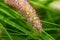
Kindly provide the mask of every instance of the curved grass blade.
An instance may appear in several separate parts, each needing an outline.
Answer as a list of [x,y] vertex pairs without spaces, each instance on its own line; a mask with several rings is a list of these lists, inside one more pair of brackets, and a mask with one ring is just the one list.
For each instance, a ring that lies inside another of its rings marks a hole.
[[[43,31],[41,35],[41,36],[44,40],[55,40],[53,37],[44,31]],[[44,37],[45,38],[43,38],[43,37]]]
[[11,40],[13,40],[10,35],[7,31],[0,22],[0,27],[4,30],[10,39]]

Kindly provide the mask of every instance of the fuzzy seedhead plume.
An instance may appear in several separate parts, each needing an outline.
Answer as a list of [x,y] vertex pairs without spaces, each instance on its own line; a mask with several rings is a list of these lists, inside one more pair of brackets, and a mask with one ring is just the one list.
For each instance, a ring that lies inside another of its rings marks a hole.
[[27,19],[27,21],[31,23],[33,27],[41,31],[42,31],[42,23],[41,25],[40,20],[37,14],[36,13],[35,8],[34,10],[30,4],[29,4],[27,0],[5,0],[5,3],[10,5],[14,7],[20,12],[21,12],[26,19]]

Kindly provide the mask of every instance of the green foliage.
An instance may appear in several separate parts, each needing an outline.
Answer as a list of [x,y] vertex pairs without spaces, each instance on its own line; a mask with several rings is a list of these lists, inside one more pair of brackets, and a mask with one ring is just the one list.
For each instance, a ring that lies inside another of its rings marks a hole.
[[[14,8],[6,4],[5,4],[3,0],[0,0],[0,40],[60,40],[59,36],[60,38],[60,20],[59,22],[60,18],[60,14],[59,13],[55,13],[52,9],[48,9],[50,8],[46,5],[50,5],[48,4],[52,2],[52,0],[48,1],[49,0],[45,0],[48,2],[44,4],[42,4],[41,0],[39,3],[39,0],[34,0],[36,1],[32,0],[29,0],[30,4],[36,9],[37,13],[37,15],[38,13],[41,18],[41,21],[43,26],[43,30],[44,31],[40,32],[39,31],[34,29],[32,25],[27,21],[26,22],[26,18],[25,20],[24,18],[21,13],[20,13]],[[40,2],[41,2],[41,3],[40,4]]]

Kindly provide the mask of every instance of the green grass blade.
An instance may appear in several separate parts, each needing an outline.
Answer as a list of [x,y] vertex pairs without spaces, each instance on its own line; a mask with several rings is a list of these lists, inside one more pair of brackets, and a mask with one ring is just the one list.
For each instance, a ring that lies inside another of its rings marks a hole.
[[4,26],[0,23],[0,27],[4,30],[10,39],[11,40],[13,40],[5,28],[6,27],[2,27]]

